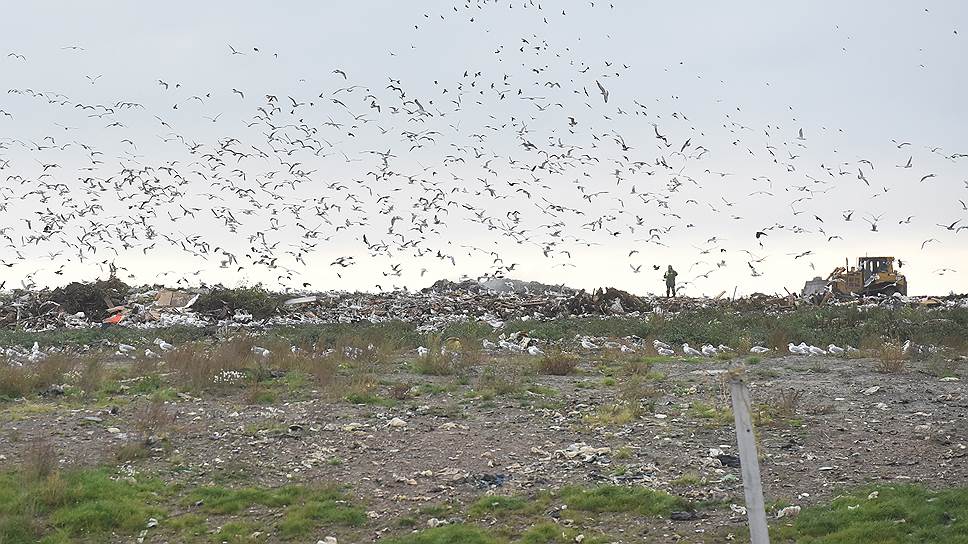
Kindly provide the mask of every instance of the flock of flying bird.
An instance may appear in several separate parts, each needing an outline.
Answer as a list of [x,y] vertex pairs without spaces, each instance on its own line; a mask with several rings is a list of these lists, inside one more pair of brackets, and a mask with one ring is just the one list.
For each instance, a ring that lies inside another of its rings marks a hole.
[[[404,75],[373,75],[360,68],[328,67],[322,76],[282,84],[201,86],[164,77],[144,83],[143,100],[114,97],[105,74],[77,74],[85,98],[9,79],[0,106],[0,273],[15,269],[27,288],[42,271],[62,277],[75,263],[94,263],[120,271],[142,258],[188,262],[193,272],[155,269],[151,282],[194,283],[203,270],[223,269],[228,276],[260,275],[285,288],[307,288],[328,269],[340,278],[379,265],[386,289],[431,269],[468,271],[467,262],[489,277],[510,275],[527,259],[546,259],[547,267],[624,268],[632,275],[651,270],[659,281],[662,251],[694,244],[695,261],[683,264],[686,289],[729,269],[760,278],[768,260],[806,263],[816,250],[852,234],[915,227],[929,234],[919,247],[964,241],[968,195],[946,194],[931,217],[890,217],[878,203],[952,183],[948,173],[926,169],[938,163],[956,169],[968,155],[896,139],[883,146],[897,161],[885,165],[863,157],[850,159],[819,142],[835,142],[844,132],[824,127],[803,128],[791,105],[789,120],[764,124],[745,119],[742,105],[715,103],[716,118],[698,119],[681,98],[651,96],[624,83],[633,67],[616,59],[584,59],[578,51],[539,34],[537,30],[512,42],[487,43],[495,62],[457,70],[448,80],[416,81]],[[549,26],[570,14],[529,0],[460,2],[447,12],[422,14],[412,32],[433,32],[433,25],[475,24],[498,8]],[[260,44],[224,44],[224,63],[248,72],[281,60]],[[19,135],[3,126],[32,111],[58,121]],[[1,60],[5,74],[32,58],[28,51],[10,51]],[[62,46],[61,55],[88,55],[82,44]],[[583,259],[583,250],[598,255],[611,250],[614,260]],[[614,10],[613,4],[589,1],[587,9]],[[668,70],[684,72],[682,63],[670,62]],[[727,170],[761,172],[752,177]]]

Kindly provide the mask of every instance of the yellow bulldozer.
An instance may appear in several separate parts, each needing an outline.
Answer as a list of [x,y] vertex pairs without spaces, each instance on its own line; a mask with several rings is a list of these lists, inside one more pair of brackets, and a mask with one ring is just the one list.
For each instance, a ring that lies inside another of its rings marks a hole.
[[837,267],[826,279],[816,278],[805,283],[802,295],[810,297],[815,297],[827,292],[839,297],[855,295],[892,295],[896,293],[907,295],[907,284],[906,277],[895,270],[894,263],[895,257],[858,257],[856,267],[849,267],[849,263],[845,262],[845,267]]

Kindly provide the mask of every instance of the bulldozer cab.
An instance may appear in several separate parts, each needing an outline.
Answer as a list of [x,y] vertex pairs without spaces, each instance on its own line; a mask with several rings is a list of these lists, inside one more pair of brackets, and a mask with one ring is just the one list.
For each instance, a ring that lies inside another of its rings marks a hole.
[[860,257],[858,260],[858,269],[862,272],[863,282],[866,285],[869,279],[874,275],[878,273],[885,273],[890,274],[894,273],[893,266],[894,257]]

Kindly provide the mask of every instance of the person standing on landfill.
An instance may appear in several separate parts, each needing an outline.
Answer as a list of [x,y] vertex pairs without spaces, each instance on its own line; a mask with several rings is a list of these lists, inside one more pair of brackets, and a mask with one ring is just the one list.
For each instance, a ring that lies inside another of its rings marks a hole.
[[667,270],[664,275],[666,286],[666,297],[674,297],[676,292],[676,280],[677,272],[673,269],[672,265],[669,265]]

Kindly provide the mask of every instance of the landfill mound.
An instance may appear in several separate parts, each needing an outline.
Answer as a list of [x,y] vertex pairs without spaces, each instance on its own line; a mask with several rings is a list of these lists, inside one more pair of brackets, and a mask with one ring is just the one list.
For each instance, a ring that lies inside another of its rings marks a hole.
[[260,326],[335,323],[402,321],[414,324],[421,330],[437,330],[455,322],[480,321],[498,327],[505,321],[516,319],[547,320],[566,317],[627,315],[677,312],[716,306],[739,312],[769,311],[780,312],[817,304],[875,306],[968,307],[968,295],[952,295],[941,297],[903,297],[899,296],[838,299],[756,293],[742,298],[706,297],[702,298],[641,296],[610,287],[590,291],[503,278],[459,281],[440,280],[420,291],[401,290],[381,293],[330,291],[319,293],[278,293],[259,286],[232,288],[222,286],[188,289],[171,289],[160,286],[132,287],[115,278],[87,283],[75,282],[56,289],[35,291],[19,290],[0,294],[0,329],[43,330],[114,325],[144,328],[175,326]]

